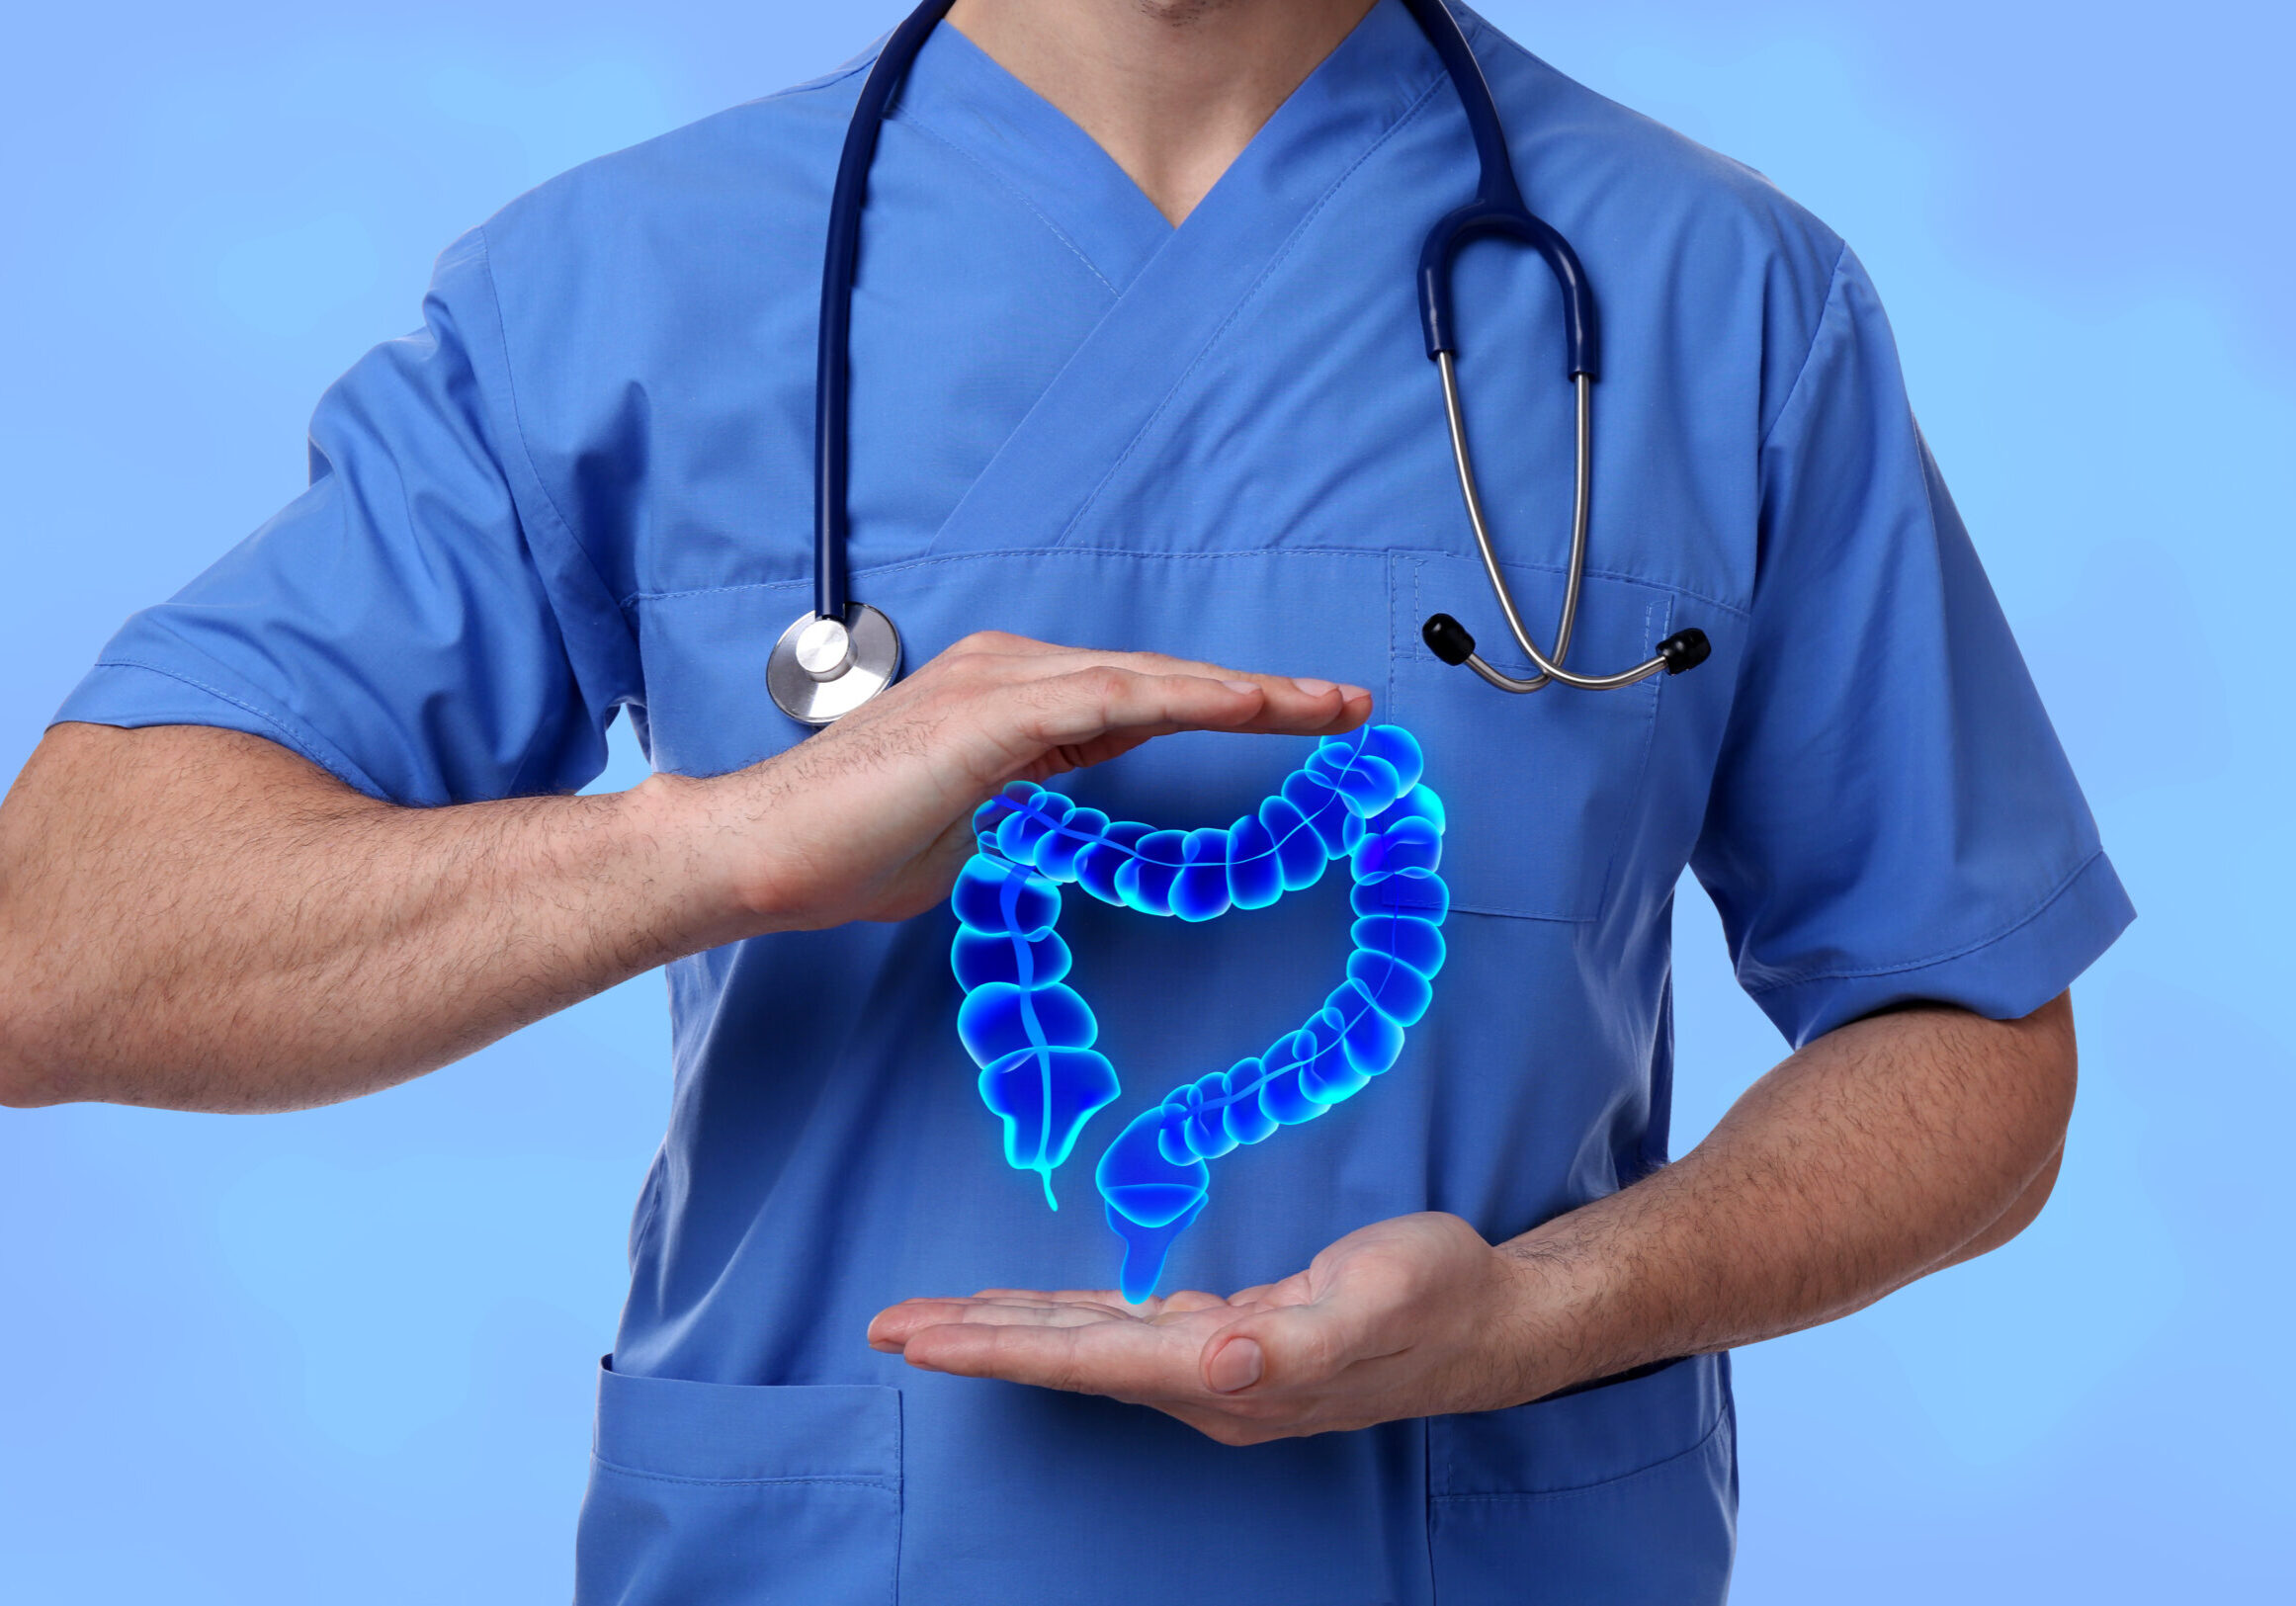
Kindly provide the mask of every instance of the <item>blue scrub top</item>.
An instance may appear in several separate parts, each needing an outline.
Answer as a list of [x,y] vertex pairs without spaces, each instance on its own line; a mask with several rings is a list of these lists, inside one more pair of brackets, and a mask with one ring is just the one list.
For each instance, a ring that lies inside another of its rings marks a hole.
[[[1857,259],[1759,177],[1585,91],[1470,17],[1531,203],[1573,239],[1602,299],[1594,549],[1573,663],[1609,668],[1689,624],[1714,640],[1707,667],[1620,692],[1502,697],[1425,652],[1418,623],[1447,609],[1518,676],[1463,520],[1411,290],[1421,233],[1475,182],[1467,125],[1427,43],[1395,0],[1381,0],[1176,231],[1084,133],[949,28],[932,37],[882,138],[863,234],[854,329],[854,591],[897,620],[916,663],[978,628],[1357,681],[1419,739],[1449,812],[1450,961],[1398,1067],[1325,1118],[1222,1160],[1212,1207],[1178,1241],[1165,1284],[1227,1290],[1283,1276],[1366,1222],[1438,1208],[1500,1239],[1635,1180],[1666,1158],[1670,898],[1687,864],[1719,906],[1743,982],[1793,1044],[1899,1001],[1932,998],[2010,1018],[2053,998],[2132,915],[1908,403],[1886,320]],[[1087,1157],[1165,1089],[1262,1049],[1331,987],[1349,949],[1344,876],[1196,928],[1070,899],[1063,927],[1125,1093],[1088,1131],[1052,1214],[1033,1174],[1008,1169],[956,1031],[949,916],[750,940],[673,964],[674,1113],[632,1229],[633,1291],[602,1394],[578,1586],[585,1603],[1154,1601],[1595,1602],[1719,1600],[1730,1564],[1736,1478],[1726,1365],[1714,1356],[1558,1401],[1234,1450],[1116,1401],[911,1372],[863,1343],[870,1314],[905,1295],[1110,1284],[1118,1247],[1091,1199]],[[374,796],[421,806],[577,788],[600,772],[610,718],[627,710],[656,768],[705,776],[756,762],[806,737],[764,695],[768,648],[808,600],[813,334],[826,197],[864,62],[578,169],[518,200],[442,256],[421,331],[378,348],[326,394],[311,425],[311,488],[175,599],[130,621],[58,718],[226,726],[274,738]],[[1555,287],[1530,254],[1487,243],[1464,258],[1459,297],[1473,434],[1515,592],[1537,622],[1558,610],[1573,466]],[[1112,815],[1180,828],[1230,822],[1302,759],[1305,742],[1196,734],[1164,740],[1062,785]]]

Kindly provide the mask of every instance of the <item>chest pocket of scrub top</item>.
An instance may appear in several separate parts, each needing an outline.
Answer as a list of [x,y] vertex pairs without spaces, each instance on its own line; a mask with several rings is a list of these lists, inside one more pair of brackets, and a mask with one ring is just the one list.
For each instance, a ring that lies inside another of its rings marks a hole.
[[[1444,870],[1456,907],[1470,911],[1573,922],[1593,920],[1603,905],[1612,864],[1644,785],[1663,676],[1622,689],[1592,692],[1554,685],[1530,696],[1504,693],[1434,657],[1420,637],[1421,623],[1433,612],[1450,613],[1469,628],[1485,660],[1516,679],[1536,674],[1508,634],[1479,559],[1442,553],[1402,551],[1389,560],[1393,685],[1388,718],[1409,729],[1426,749],[1429,776],[1439,776],[1452,826],[1444,842]],[[1578,672],[1609,673],[1645,659],[1673,627],[1674,595],[1663,587],[1589,573],[1567,664]],[[1565,585],[1559,565],[1502,564],[1532,638],[1550,651]]]
[[630,1377],[602,1368],[593,1464],[578,1530],[576,1606],[887,1606],[895,1599],[901,1498],[900,1393],[885,1386],[747,1387]]

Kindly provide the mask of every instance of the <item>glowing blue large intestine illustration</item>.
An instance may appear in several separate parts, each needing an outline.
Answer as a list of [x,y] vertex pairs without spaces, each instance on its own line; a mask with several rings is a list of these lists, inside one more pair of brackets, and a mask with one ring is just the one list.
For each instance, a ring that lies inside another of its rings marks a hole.
[[1375,725],[1325,740],[1254,810],[1225,829],[1165,830],[1119,820],[1029,783],[1013,783],[975,813],[976,848],[951,896],[959,924],[951,961],[965,993],[958,1034],[978,1067],[981,1099],[1001,1119],[1007,1163],[1040,1174],[1053,1207],[1052,1173],[1069,1157],[1088,1120],[1120,1095],[1115,1066],[1095,1049],[1098,1025],[1082,995],[1067,983],[1073,957],[1056,929],[1066,883],[1110,904],[1194,922],[1267,905],[1319,880],[1331,860],[1350,859],[1353,949],[1342,979],[1304,1024],[1260,1054],[1177,1087],[1132,1121],[1102,1153],[1095,1174],[1110,1225],[1125,1241],[1121,1292],[1136,1303],[1152,1293],[1173,1240],[1206,1207],[1210,1160],[1324,1114],[1393,1066],[1431,999],[1431,981],[1443,964],[1448,891],[1438,872],[1445,818],[1440,799],[1422,783],[1423,757],[1416,741],[1398,725]]

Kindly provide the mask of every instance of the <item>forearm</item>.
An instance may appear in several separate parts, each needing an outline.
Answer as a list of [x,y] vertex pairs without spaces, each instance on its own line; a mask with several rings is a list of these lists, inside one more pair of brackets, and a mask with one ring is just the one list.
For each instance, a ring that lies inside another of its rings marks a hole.
[[631,793],[405,808],[369,799],[270,741],[207,727],[61,725],[43,743],[0,807],[0,1103],[89,1099],[213,1110],[278,1109],[344,1099],[426,1071],[547,1013],[677,955],[772,931],[909,917],[939,901],[971,847],[970,814],[997,786],[1100,762],[1163,733],[1190,728],[1322,735],[1358,725],[1370,711],[1365,690],[1137,653],[1095,653],[987,633],[964,639],[832,727],[747,769],[704,780],[658,775]]
[[280,1109],[331,1102],[389,1085],[463,1056],[528,1022],[681,953],[739,933],[646,798],[545,797],[436,808],[400,808],[363,796],[274,744],[233,732],[181,726],[134,730],[67,725],[41,748],[0,815],[0,932],[10,996],[0,1065],[12,1103],[90,1099],[205,1110]]
[[2070,1002],[2064,996],[2022,1021],[1994,1023],[1955,1009],[1919,1008],[1853,1023],[1805,1047],[1756,1083],[1689,1155],[1636,1184],[1501,1245],[1519,1294],[1521,1377],[1505,1391],[1522,1397],[1673,1356],[1743,1345],[1840,1317],[1928,1272],[2004,1243],[2036,1215],[2054,1178],[2074,1095],[2075,1057]]
[[969,1298],[913,1299],[879,1313],[869,1339],[923,1369],[1098,1393],[1151,1404],[1232,1445],[1408,1418],[1508,1407],[1651,1362],[1756,1341],[1844,1314],[1926,1272],[2006,1241],[2039,1211],[2060,1152],[2076,1074],[2070,1004],[2063,998],[2019,1022],[1994,1023],[1954,1009],[1917,1009],[1853,1024],[1807,1046],[1757,1083],[1690,1155],[1648,1178],[1494,1248],[1460,1217],[1432,1211],[1375,1223],[1347,1234],[1295,1275],[1226,1297],[1184,1291],[1146,1309],[1120,1306],[1114,1294],[992,1291]]

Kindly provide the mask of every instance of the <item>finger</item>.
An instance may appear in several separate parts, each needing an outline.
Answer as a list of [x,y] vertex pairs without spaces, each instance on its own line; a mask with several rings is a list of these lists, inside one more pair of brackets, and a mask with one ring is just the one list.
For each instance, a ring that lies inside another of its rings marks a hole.
[[1028,671],[1038,675],[1067,672],[1097,664],[1109,664],[1144,674],[1186,674],[1217,680],[1249,680],[1278,698],[1298,694],[1320,698],[1336,685],[1343,702],[1370,701],[1368,689],[1312,676],[1295,676],[1237,669],[1217,663],[1150,651],[1106,649],[1065,646],[990,630],[973,634],[950,649],[953,653],[1001,655],[1029,660]]
[[1362,688],[1304,678],[1237,675],[1229,671],[1227,680],[1257,684],[1266,700],[1260,715],[1237,728],[1245,731],[1315,735],[1336,734],[1360,725],[1369,718],[1373,707],[1372,695]]
[[1202,1291],[1182,1290],[1162,1298],[1157,1314],[1172,1315],[1186,1314],[1203,1310],[1229,1308],[1232,1302]]
[[1029,1324],[1064,1326],[1096,1321],[1132,1321],[1140,1319],[1137,1314],[1113,1303],[1105,1304],[1087,1300],[1026,1299],[1008,1299],[938,1302],[954,1308],[954,1319],[978,1324],[994,1325]]
[[1206,1389],[1230,1395],[1248,1390],[1286,1390],[1312,1388],[1330,1381],[1352,1365],[1392,1352],[1378,1342],[1379,1315],[1363,1301],[1333,1301],[1316,1304],[1274,1308],[1254,1312],[1213,1334],[1204,1344],[1199,1369]]
[[1316,699],[1296,691],[1280,698],[1257,683],[1240,677],[1224,680],[1189,674],[1146,674],[1101,663],[1012,688],[1023,707],[1023,727],[1031,738],[1047,747],[1074,746],[1114,733],[1133,733],[1141,737],[1186,729],[1309,733],[1327,727],[1343,710],[1337,690]]
[[1152,1321],[1207,1311],[1232,1310],[1233,1302],[1201,1290],[1181,1290],[1167,1296],[1151,1296],[1138,1305],[1127,1303],[1119,1291],[1109,1289],[1043,1291],[996,1288],[977,1291],[975,1300],[998,1300],[1081,1308],[1103,1315],[1120,1315],[1126,1319]]
[[1311,1303],[1317,1296],[1308,1274],[1297,1273],[1273,1283],[1257,1285],[1238,1291],[1229,1297],[1229,1304],[1238,1308],[1290,1307]]
[[1189,673],[1214,678],[1233,678],[1240,673],[1259,680],[1274,681],[1293,678],[1272,672],[1240,671],[1231,665],[1150,650],[1110,648],[1083,645],[1052,646],[1023,637],[1002,637],[1024,648],[1037,648],[1046,653],[1088,662],[1110,662],[1145,673]]
[[958,1299],[918,1298],[904,1301],[881,1310],[869,1323],[867,1337],[872,1347],[882,1351],[897,1352],[916,1331],[928,1326],[964,1320],[968,1301]]
[[1258,688],[1242,681],[1225,682],[1186,676],[1148,676],[1104,664],[1072,671],[1011,688],[1017,733],[1031,748],[1055,753],[1070,764],[1092,763],[1155,737],[1189,729],[1243,730],[1264,713],[1267,701]]
[[1202,1399],[1192,1339],[1176,1339],[1169,1329],[1139,1321],[1108,1321],[1068,1327],[952,1323],[924,1328],[911,1335],[903,1352],[907,1362],[920,1369],[962,1376],[996,1379],[1070,1392],[1099,1394],[1130,1400],[1192,1396]]
[[[1183,676],[1232,686],[1254,685],[1264,698],[1265,724],[1220,725],[1215,728],[1262,729],[1292,733],[1326,734],[1351,729],[1370,716],[1373,696],[1366,688],[1310,676],[1294,676],[1233,669],[1224,665],[1154,652],[1100,650],[1062,646],[996,632],[980,632],[960,640],[943,656],[975,666],[987,659],[1000,663],[999,673],[1007,682],[1047,680],[1111,668],[1147,677]],[[1185,723],[1178,728],[1203,727]]]
[[872,1321],[867,1334],[872,1347],[888,1351],[900,1349],[921,1329],[946,1324],[1063,1326],[1137,1319],[1119,1308],[1039,1300],[916,1299],[883,1310]]
[[1146,652],[1086,654],[1087,662],[1107,662],[1143,675],[1177,675],[1258,687],[1266,700],[1266,718],[1285,722],[1279,728],[1294,733],[1329,733],[1352,728],[1370,715],[1373,699],[1367,688],[1311,676],[1295,676],[1236,669],[1214,663]]
[[1234,1394],[1257,1384],[1266,1372],[1263,1348],[1251,1335],[1237,1335],[1219,1345],[1209,1346],[1202,1370],[1206,1386],[1218,1394]]
[[1083,742],[1054,743],[1041,775],[1033,774],[1026,778],[1042,781],[1064,770],[1091,767],[1120,756],[1155,737],[1186,728],[1218,728],[1233,733],[1266,733],[1325,736],[1341,733],[1364,723],[1372,714],[1372,705],[1367,695],[1360,700],[1343,704],[1339,715],[1320,724],[1306,720],[1291,722],[1255,717],[1232,725],[1214,726],[1163,725],[1135,727],[1111,731]]

